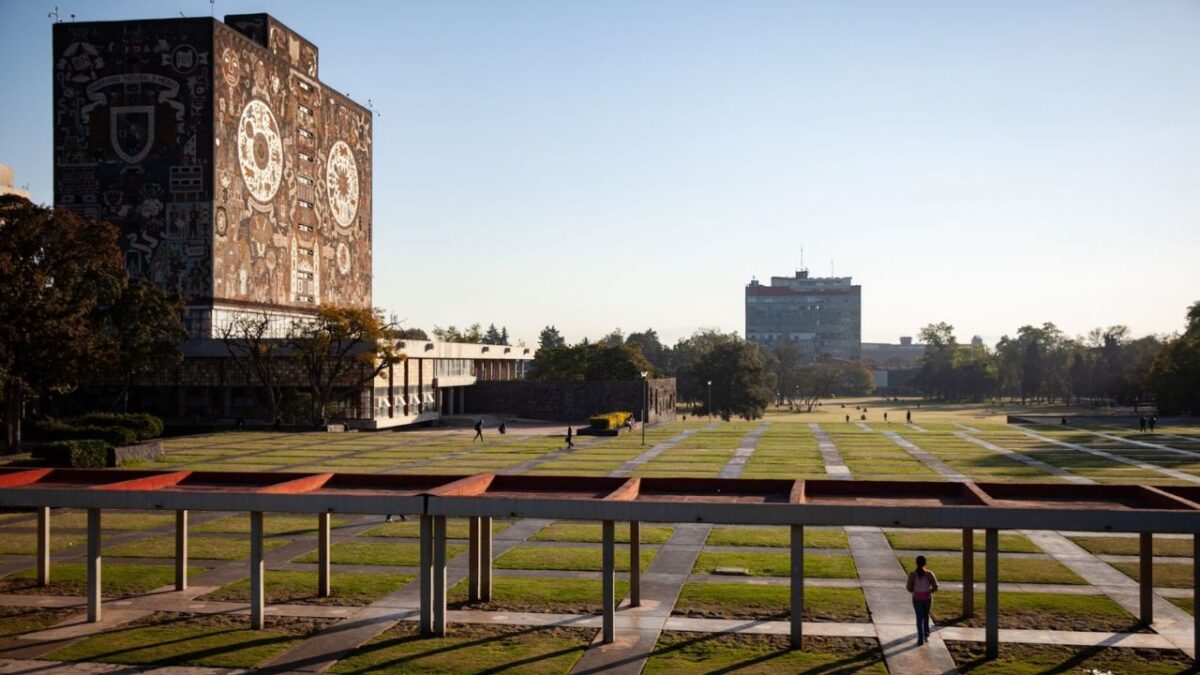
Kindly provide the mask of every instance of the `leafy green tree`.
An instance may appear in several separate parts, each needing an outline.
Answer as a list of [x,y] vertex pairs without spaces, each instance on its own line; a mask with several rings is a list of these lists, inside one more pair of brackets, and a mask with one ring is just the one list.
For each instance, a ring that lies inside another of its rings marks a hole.
[[387,367],[404,361],[405,355],[397,349],[389,336],[390,326],[384,323],[381,311],[362,308],[342,308],[322,306],[314,319],[294,322],[289,343],[294,356],[302,365],[313,394],[313,422],[324,419],[329,404],[343,392],[356,392],[371,382]]
[[115,225],[79,217],[68,211],[37,206],[22,197],[0,195],[0,380],[4,394],[5,444],[10,451],[19,450],[24,403],[30,395],[72,388],[103,359],[104,335],[100,328],[99,309],[116,301],[127,279]]
[[481,340],[482,344],[495,345],[501,345],[503,338],[501,333],[494,324],[490,324],[486,331],[485,331]]
[[546,349],[566,346],[566,342],[556,327],[551,324],[543,328],[539,336],[539,349]]
[[460,330],[454,325],[450,325],[444,328],[435,325],[432,332],[437,341],[479,344],[483,342],[483,332],[479,323],[474,323],[464,330]]
[[657,376],[668,376],[675,371],[672,356],[672,350],[661,343],[657,332],[649,327],[646,331],[630,333],[625,340],[625,344],[636,346],[653,366]]
[[1200,300],[1189,306],[1186,328],[1183,334],[1166,342],[1153,360],[1150,371],[1149,379],[1160,414],[1191,415],[1200,414]]
[[290,356],[286,340],[272,337],[272,319],[268,314],[244,313],[239,315],[221,329],[220,337],[234,365],[242,375],[246,383],[253,385],[253,391],[267,414],[268,421],[273,422],[281,417],[285,403],[281,380],[282,372]]
[[584,380],[587,369],[588,345],[569,346],[563,345],[540,348],[535,355],[528,375],[529,379],[540,380],[550,380],[575,381]]
[[397,328],[394,332],[394,337],[397,339],[407,339],[427,341],[429,340],[428,334],[423,330],[419,328]]
[[156,370],[173,368],[183,360],[179,344],[187,337],[183,327],[184,301],[177,295],[168,293],[147,281],[135,280],[127,284],[116,301],[102,312],[104,336],[112,346],[110,365],[121,381],[120,404],[122,411],[128,411],[128,396],[134,380],[137,376],[151,373]]
[[741,339],[735,334],[721,336],[709,334],[704,336],[693,364],[691,377],[700,382],[712,381],[712,411],[727,421],[735,416],[748,420],[762,417],[771,399],[771,393],[764,383],[766,372],[761,354],[755,345]]
[[622,344],[618,345],[598,344],[593,346],[588,350],[585,380],[633,380],[642,378],[641,372],[646,372],[653,377],[653,367],[636,346]]

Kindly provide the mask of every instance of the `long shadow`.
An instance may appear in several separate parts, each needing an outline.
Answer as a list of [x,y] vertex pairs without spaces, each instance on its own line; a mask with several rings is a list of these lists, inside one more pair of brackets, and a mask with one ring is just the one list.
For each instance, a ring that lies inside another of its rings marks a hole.
[[[823,664],[801,671],[793,671],[804,675],[829,674],[837,675],[858,672],[864,665],[883,661],[882,652],[877,648],[845,656],[833,662]],[[711,669],[703,672],[714,674],[730,673],[786,656],[791,650],[781,649],[735,663]],[[648,658],[665,655],[707,642],[719,640],[722,634],[697,634],[697,637],[682,641],[663,648],[656,647]]]

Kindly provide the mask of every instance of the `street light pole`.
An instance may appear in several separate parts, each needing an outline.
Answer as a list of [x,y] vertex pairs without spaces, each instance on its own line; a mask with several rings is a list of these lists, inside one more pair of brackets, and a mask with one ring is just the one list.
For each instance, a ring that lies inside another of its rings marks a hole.
[[707,380],[707,390],[708,396],[707,413],[710,418],[712,415],[712,399],[711,392],[712,380]]
[[647,398],[648,382],[647,378],[649,373],[648,371],[641,371],[641,375],[643,380],[643,394],[642,417],[642,434],[641,445],[645,446],[645,429],[647,413]]

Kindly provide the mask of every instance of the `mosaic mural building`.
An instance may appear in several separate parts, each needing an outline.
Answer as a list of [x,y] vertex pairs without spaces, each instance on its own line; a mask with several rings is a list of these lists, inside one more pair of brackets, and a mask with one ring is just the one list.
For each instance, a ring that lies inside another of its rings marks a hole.
[[129,276],[149,280],[187,298],[189,335],[214,338],[241,311],[265,312],[278,318],[281,329],[294,318],[312,314],[318,305],[371,307],[372,241],[372,112],[318,80],[318,48],[268,14],[227,15],[223,22],[210,18],[61,23],[53,25],[53,66],[55,205],[119,224]]

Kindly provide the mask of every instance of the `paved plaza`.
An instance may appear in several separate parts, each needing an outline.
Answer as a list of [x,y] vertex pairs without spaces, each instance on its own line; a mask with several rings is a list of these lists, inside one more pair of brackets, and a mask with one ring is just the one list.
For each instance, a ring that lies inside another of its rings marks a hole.
[[[105,613],[102,623],[85,622],[85,514],[62,510],[51,516],[53,561],[49,586],[35,586],[33,570],[37,520],[32,513],[0,514],[0,672],[106,672],[171,663],[213,673],[252,667],[301,672],[470,672],[508,667],[514,672],[648,672],[775,671],[932,673],[1005,671],[1006,658],[1070,669],[1124,665],[1146,672],[1173,672],[1190,667],[1192,652],[1192,537],[1161,535],[1154,537],[1154,623],[1139,625],[1137,535],[1002,530],[1000,541],[1000,661],[981,661],[984,594],[976,592],[971,615],[962,611],[962,531],[890,530],[871,527],[805,528],[805,649],[788,652],[789,536],[787,528],[642,523],[640,561],[630,561],[628,546],[618,547],[618,595],[626,594],[632,564],[642,571],[640,606],[619,606],[616,643],[600,644],[600,525],[527,519],[496,521],[494,595],[488,604],[467,603],[466,521],[449,521],[450,632],[443,638],[416,638],[418,522],[374,516],[332,516],[333,597],[317,598],[316,517],[266,516],[268,622],[265,631],[247,631],[249,519],[245,514],[191,513],[189,589],[173,590],[174,520],[171,513],[104,511]],[[435,429],[394,433],[227,433],[169,439],[166,461],[138,468],[248,471],[572,475],[928,480],[999,482],[1200,484],[1200,428],[1184,428],[1150,436],[1116,430],[1006,425],[994,419],[923,415],[919,425],[832,421],[828,415],[774,414],[755,422],[682,421],[632,433],[613,438],[579,438],[573,449],[564,448],[563,428],[516,424],[472,444],[469,429]],[[935,632],[927,646],[917,647],[905,576],[920,553],[943,582],[934,602]],[[628,526],[618,526],[618,541],[628,541]],[[983,580],[980,554],[975,582]]]

